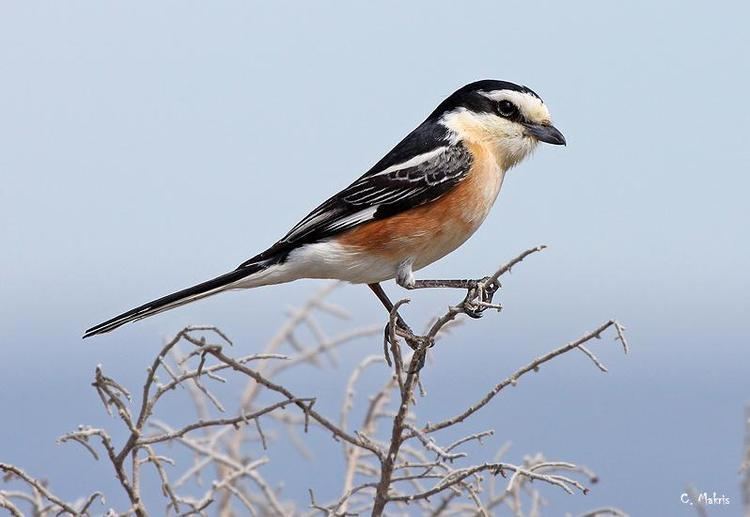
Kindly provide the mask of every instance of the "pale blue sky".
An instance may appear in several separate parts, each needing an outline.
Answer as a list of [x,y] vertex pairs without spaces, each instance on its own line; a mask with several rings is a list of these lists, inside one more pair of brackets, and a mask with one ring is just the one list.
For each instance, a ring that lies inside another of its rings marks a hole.
[[[69,498],[90,489],[82,480],[62,475],[66,467],[88,460],[80,451],[53,445],[58,434],[101,416],[88,382],[96,363],[108,365],[121,377],[135,384],[162,338],[188,323],[217,323],[249,349],[284,319],[279,302],[306,296],[319,284],[312,281],[213,298],[84,342],[79,337],[85,328],[144,301],[228,270],[273,242],[318,203],[367,169],[454,89],[475,79],[496,78],[527,84],[543,97],[568,141],[567,148],[544,147],[509,175],[496,207],[481,230],[458,252],[424,271],[421,276],[462,277],[483,274],[525,247],[545,242],[551,249],[514,272],[502,297],[506,313],[464,327],[434,352],[433,385],[449,377],[463,384],[453,401],[478,392],[524,361],[615,316],[629,328],[634,353],[623,359],[609,342],[598,344],[611,371],[603,377],[581,358],[565,358],[498,403],[482,418],[520,453],[544,450],[549,456],[579,459],[601,473],[602,482],[589,497],[554,500],[575,511],[613,502],[639,515],[682,515],[679,495],[686,483],[734,496],[733,508],[715,513],[737,514],[743,404],[750,400],[748,333],[750,246],[747,241],[750,104],[748,9],[742,2],[544,2],[540,3],[456,2],[210,2],[80,2],[68,3],[3,2],[0,6],[0,284],[3,358],[0,364],[0,412],[11,425],[0,426],[0,457],[45,473]],[[357,310],[362,323],[382,320],[382,311],[366,288],[347,285],[335,298]],[[421,321],[455,298],[436,292],[416,294],[407,315]],[[351,361],[380,347],[377,342],[363,342]],[[43,415],[29,406],[29,398],[51,410]],[[338,403],[340,385],[326,393]]]

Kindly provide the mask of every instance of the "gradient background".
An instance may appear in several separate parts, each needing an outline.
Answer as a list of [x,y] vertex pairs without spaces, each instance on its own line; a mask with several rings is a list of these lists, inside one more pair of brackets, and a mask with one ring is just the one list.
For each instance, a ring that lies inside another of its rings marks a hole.
[[[3,348],[0,357],[0,458],[47,477],[59,493],[71,499],[112,482],[111,471],[75,446],[55,446],[55,438],[81,423],[113,427],[89,385],[95,365],[102,362],[110,375],[136,388],[162,339],[189,323],[216,323],[248,352],[258,347],[284,319],[284,307],[311,294],[320,283],[312,281],[219,296],[82,343],[85,328],[144,301],[223,272],[271,244],[320,201],[362,173],[456,88],[475,79],[498,78],[527,84],[544,98],[569,147],[544,147],[509,175],[495,209],[481,230],[457,252],[421,273],[422,277],[462,277],[482,275],[526,247],[546,242],[551,248],[515,270],[501,297],[506,312],[467,325],[437,347],[425,379],[430,395],[419,411],[423,419],[435,420],[455,412],[516,367],[614,316],[627,326],[633,354],[625,358],[609,337],[593,345],[611,373],[599,374],[582,354],[565,355],[490,405],[469,428],[498,430],[489,448],[512,439],[510,462],[534,451],[588,465],[602,477],[589,496],[561,496],[549,486],[554,515],[612,503],[638,515],[691,515],[679,498],[688,484],[731,497],[731,505],[712,509],[712,515],[738,515],[744,405],[750,398],[748,227],[750,80],[746,3],[608,2],[509,4],[498,2],[330,2],[318,5],[302,2],[78,2],[3,2],[0,7],[0,309]],[[283,449],[268,467],[304,507],[312,478],[320,500],[337,494],[338,481],[324,465],[286,464]],[[356,325],[382,321],[382,310],[366,288],[346,285],[333,298],[354,310]],[[314,370],[296,385],[336,408],[341,401],[344,378]],[[455,293],[419,292],[405,314],[417,326],[457,297]],[[363,340],[343,354],[344,367],[380,349],[378,340]],[[475,458],[492,456],[488,447]]]

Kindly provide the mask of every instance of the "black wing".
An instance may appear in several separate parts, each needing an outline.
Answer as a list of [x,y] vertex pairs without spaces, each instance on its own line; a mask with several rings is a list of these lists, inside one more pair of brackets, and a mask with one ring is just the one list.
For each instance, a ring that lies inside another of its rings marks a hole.
[[[460,142],[454,143],[446,139],[424,138],[424,128],[418,128],[369,171],[355,182],[323,203],[304,218],[270,249],[242,264],[239,268],[272,258],[283,261],[287,253],[299,245],[319,241],[372,220],[392,216],[405,210],[437,199],[449,191],[465,178],[471,166],[472,155]],[[426,147],[431,142],[432,148]]]

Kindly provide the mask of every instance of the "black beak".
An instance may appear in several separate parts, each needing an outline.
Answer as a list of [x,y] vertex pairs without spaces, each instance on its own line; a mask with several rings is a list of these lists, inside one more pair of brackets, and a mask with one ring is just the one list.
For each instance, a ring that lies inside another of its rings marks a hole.
[[555,127],[549,124],[544,125],[540,124],[525,124],[527,135],[532,136],[538,140],[547,143],[555,145],[566,145],[566,140],[562,133]]

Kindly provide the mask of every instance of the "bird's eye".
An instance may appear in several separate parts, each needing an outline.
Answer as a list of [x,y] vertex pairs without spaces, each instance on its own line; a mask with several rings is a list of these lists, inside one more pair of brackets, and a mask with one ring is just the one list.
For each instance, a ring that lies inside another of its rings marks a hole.
[[500,115],[504,117],[511,117],[515,116],[518,112],[518,108],[511,102],[507,100],[501,100],[497,106],[497,110]]

